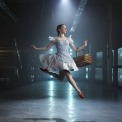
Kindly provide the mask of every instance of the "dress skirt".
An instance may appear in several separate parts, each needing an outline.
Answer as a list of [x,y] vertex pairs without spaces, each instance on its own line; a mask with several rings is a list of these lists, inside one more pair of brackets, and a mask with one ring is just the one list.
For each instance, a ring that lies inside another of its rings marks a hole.
[[50,54],[46,55],[47,54],[41,54],[39,55],[39,59],[41,64],[41,68],[46,69],[50,72],[52,72],[58,74],[59,74],[59,72],[63,70],[74,71],[78,71],[78,69],[73,59],[71,57],[72,61],[68,62],[68,63],[63,61],[59,59],[58,55],[55,53],[54,54]]

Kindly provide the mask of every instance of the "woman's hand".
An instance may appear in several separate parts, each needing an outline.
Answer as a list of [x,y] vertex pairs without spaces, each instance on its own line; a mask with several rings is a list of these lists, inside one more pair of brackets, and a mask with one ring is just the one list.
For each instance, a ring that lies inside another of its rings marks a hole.
[[84,43],[85,48],[88,44],[88,40],[85,40]]
[[32,49],[35,49],[36,51],[36,46],[33,44],[31,45]]

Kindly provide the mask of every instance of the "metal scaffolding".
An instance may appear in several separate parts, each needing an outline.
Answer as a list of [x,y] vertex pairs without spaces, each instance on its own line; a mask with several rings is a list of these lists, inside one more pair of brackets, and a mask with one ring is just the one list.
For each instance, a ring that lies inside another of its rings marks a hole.
[[2,8],[11,18],[15,23],[17,20],[17,19],[8,7],[4,2],[3,0],[0,0],[0,8]]

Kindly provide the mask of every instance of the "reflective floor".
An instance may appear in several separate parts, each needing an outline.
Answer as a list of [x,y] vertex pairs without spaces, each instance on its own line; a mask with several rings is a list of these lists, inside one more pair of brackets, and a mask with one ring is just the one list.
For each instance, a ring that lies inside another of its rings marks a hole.
[[42,81],[34,83],[30,85],[29,85],[6,92],[0,94],[0,122],[122,122],[122,91],[109,89],[103,85],[96,82],[81,82],[77,81],[78,86],[81,88],[85,95],[85,99],[80,99],[76,92],[75,91],[68,82],[64,81],[59,82],[54,80],[50,81],[49,80],[47,81]]

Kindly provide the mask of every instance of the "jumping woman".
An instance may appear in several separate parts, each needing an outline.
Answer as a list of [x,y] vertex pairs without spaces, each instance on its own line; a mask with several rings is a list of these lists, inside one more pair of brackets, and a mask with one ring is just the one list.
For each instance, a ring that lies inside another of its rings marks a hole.
[[66,77],[69,82],[74,88],[80,97],[80,98],[84,98],[84,94],[83,93],[78,87],[70,72],[71,71],[77,71],[78,69],[78,68],[75,63],[72,57],[70,56],[69,51],[69,47],[71,47],[75,52],[84,49],[87,45],[87,41],[84,41],[84,44],[81,46],[77,48],[76,47],[71,37],[66,37],[65,35],[67,31],[66,25],[64,24],[60,24],[59,26],[58,24],[56,31],[57,29],[58,36],[56,37],[49,37],[50,42],[48,46],[40,48],[39,48],[32,44],[33,45],[31,45],[34,50],[45,51],[49,50],[53,45],[55,45],[57,50],[57,52],[53,54],[40,54],[39,58],[42,65],[42,67],[40,69],[44,72],[50,74],[54,74],[53,76],[60,80],[63,80],[64,77],[66,76]]

